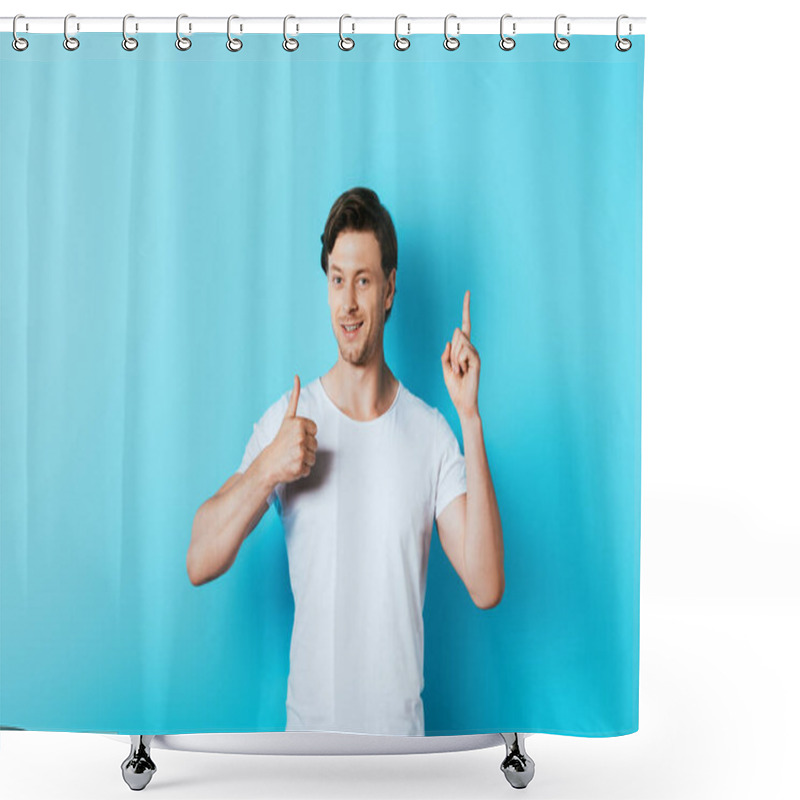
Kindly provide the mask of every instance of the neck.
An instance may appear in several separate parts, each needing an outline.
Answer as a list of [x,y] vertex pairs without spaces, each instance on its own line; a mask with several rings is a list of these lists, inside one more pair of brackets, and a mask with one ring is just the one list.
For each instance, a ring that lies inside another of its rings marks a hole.
[[365,421],[376,418],[386,412],[394,400],[399,383],[389,368],[380,352],[377,358],[365,365],[356,366],[344,360],[340,356],[335,365],[321,378],[324,388],[330,397],[342,411],[356,420]]

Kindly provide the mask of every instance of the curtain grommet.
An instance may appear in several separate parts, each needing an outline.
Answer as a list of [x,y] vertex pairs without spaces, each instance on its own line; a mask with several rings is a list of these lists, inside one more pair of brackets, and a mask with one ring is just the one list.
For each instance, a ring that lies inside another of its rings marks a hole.
[[[516,43],[515,39],[510,36],[505,36],[503,28],[505,19],[513,16],[510,14],[503,14],[500,20],[500,40],[499,45],[502,50],[509,51],[515,47]],[[515,33],[515,23],[512,23],[512,33]]]
[[12,41],[12,46],[15,51],[22,52],[29,46],[28,40],[17,35],[17,20],[21,18],[26,18],[21,13],[14,16],[12,24],[12,32],[13,36]]
[[[341,50],[346,51],[352,50],[355,45],[355,41],[349,37],[344,37],[343,32],[343,22],[345,18],[353,18],[348,14],[344,14],[340,17],[339,24],[339,40],[338,45]],[[354,31],[354,24],[351,23],[353,31]]]
[[243,47],[243,43],[241,39],[236,38],[231,36],[231,21],[234,19],[239,19],[238,15],[229,15],[227,23],[227,38],[226,47],[231,52],[239,52]]
[[122,25],[122,34],[123,38],[121,44],[122,48],[129,52],[136,50],[139,44],[136,38],[127,36],[126,27],[128,18],[134,18],[134,15],[130,14],[126,14],[123,18]]
[[283,32],[284,41],[282,43],[283,49],[289,52],[293,52],[299,48],[299,39],[288,37],[287,32],[287,24],[289,19],[297,19],[292,15],[287,15],[284,17]]
[[[569,39],[559,36],[558,29],[558,21],[562,18],[567,18],[566,14],[560,14],[555,17],[554,26],[554,36],[555,34],[554,48],[561,52],[566,51],[570,45]],[[570,23],[567,21],[567,37],[570,33]]]
[[444,25],[444,37],[443,46],[450,52],[457,50],[460,45],[460,41],[457,37],[460,32],[460,22],[457,22],[456,36],[449,36],[447,29],[449,18],[457,18],[457,14],[449,14],[445,16]]
[[[395,38],[394,47],[399,51],[403,51],[408,50],[411,45],[410,39],[405,37],[399,37],[398,26],[400,18],[407,18],[407,15],[401,14],[395,18]],[[410,23],[407,23],[408,30],[407,33],[410,34]]]
[[[71,51],[77,50],[80,44],[79,40],[75,37],[68,35],[68,22],[69,18],[76,18],[75,14],[70,13],[65,16],[64,21],[64,40],[63,45],[66,50]],[[79,26],[77,26],[75,30],[79,30]]]
[[[179,14],[176,19],[176,48],[182,51],[188,50],[192,45],[191,39],[180,34],[180,20],[183,18],[188,18],[188,14]],[[191,30],[191,24],[190,26],[190,32]]]

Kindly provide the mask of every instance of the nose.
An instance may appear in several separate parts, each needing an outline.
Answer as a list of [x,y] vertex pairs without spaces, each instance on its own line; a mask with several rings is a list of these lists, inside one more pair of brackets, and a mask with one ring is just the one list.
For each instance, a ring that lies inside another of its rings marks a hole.
[[355,287],[351,284],[349,288],[346,290],[345,297],[345,307],[350,311],[357,309],[357,296]]

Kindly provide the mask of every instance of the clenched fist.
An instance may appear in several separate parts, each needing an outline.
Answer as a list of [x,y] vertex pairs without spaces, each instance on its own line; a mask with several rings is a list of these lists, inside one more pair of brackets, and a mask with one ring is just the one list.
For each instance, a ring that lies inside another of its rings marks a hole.
[[315,435],[317,431],[316,423],[312,419],[296,416],[300,392],[300,378],[296,375],[288,407],[280,428],[274,439],[266,449],[273,477],[276,483],[288,483],[309,475],[316,460],[317,440]]

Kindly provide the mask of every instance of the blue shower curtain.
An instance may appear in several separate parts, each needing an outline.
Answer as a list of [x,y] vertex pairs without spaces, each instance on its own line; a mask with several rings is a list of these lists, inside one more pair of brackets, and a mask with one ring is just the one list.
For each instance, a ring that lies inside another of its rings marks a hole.
[[392,35],[360,35],[352,51],[341,51],[336,34],[308,34],[294,53],[284,51],[280,34],[245,35],[238,54],[225,49],[225,34],[194,34],[192,48],[181,53],[172,34],[146,34],[132,53],[120,47],[120,35],[92,33],[68,53],[59,34],[28,34],[29,48],[19,53],[1,36],[1,190],[0,725],[33,730],[154,734],[283,730],[294,609],[283,518],[272,506],[221,577],[197,587],[187,577],[186,555],[196,511],[238,468],[257,419],[300,378],[303,388],[331,368],[337,357],[319,238],[333,200],[352,186],[372,188],[392,216],[398,237],[397,292],[384,340],[386,362],[407,389],[443,415],[463,450],[462,429],[442,376],[440,355],[462,320],[463,297],[470,291],[472,341],[480,356],[480,415],[505,548],[505,592],[494,608],[476,606],[432,531],[424,606],[424,715],[426,735],[519,731],[600,737],[632,733],[638,729],[640,498],[642,117],[644,36],[633,36],[630,52],[617,51],[615,35],[577,35],[562,53],[549,35],[519,35],[513,51],[499,49],[497,35],[469,35],[450,53],[437,35],[415,35],[407,52],[396,51]]

